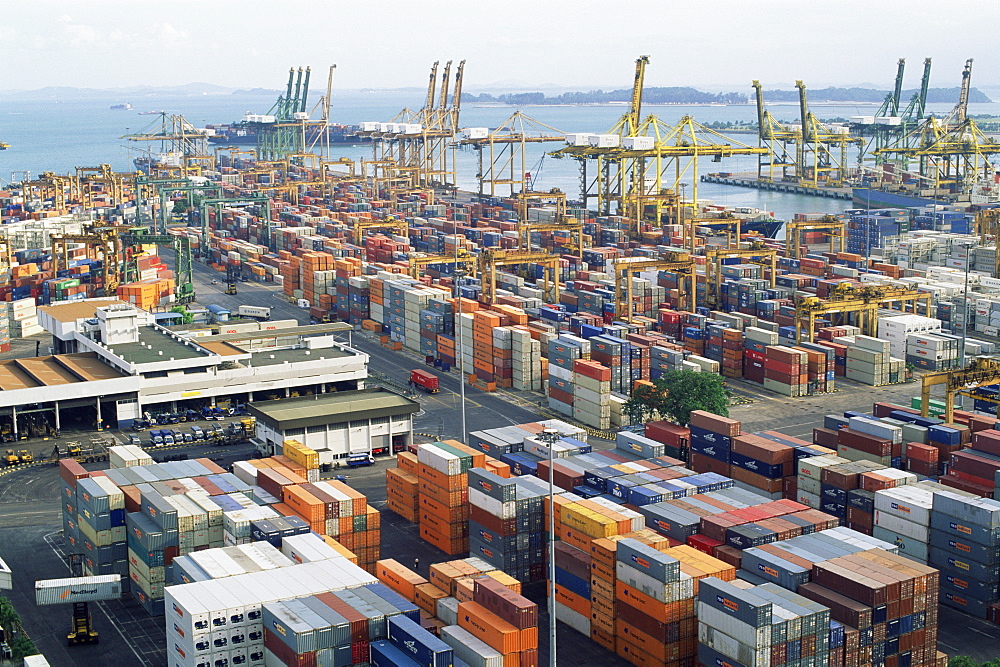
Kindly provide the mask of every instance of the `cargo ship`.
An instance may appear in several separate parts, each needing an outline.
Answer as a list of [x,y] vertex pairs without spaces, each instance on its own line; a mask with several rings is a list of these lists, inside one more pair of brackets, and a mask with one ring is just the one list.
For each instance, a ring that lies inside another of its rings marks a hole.
[[879,208],[918,208],[944,204],[981,205],[1000,203],[1000,176],[995,175],[979,181],[967,191],[918,190],[899,192],[890,191],[875,185],[866,185],[852,188],[852,199],[856,206],[872,209]]
[[[257,145],[260,132],[261,123],[244,120],[230,124],[206,124],[205,129],[210,131],[208,141],[213,144],[232,145]],[[358,136],[358,126],[352,125],[330,124],[328,128],[330,144],[359,144],[371,142],[370,137]],[[306,143],[310,145],[316,142],[326,142],[322,136],[325,128],[317,124],[307,125],[306,134]]]
[[132,110],[132,107],[130,103],[119,104],[111,105],[110,108],[112,110]]

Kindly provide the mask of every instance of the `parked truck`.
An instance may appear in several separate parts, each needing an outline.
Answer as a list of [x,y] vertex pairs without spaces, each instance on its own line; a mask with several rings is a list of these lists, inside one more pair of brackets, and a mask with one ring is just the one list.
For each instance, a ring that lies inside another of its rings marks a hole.
[[411,386],[418,388],[426,392],[431,394],[439,392],[439,378],[435,375],[429,372],[419,369],[411,370],[410,381]]
[[239,305],[237,309],[237,316],[243,318],[255,319],[256,320],[263,321],[270,320],[271,307],[244,305]]

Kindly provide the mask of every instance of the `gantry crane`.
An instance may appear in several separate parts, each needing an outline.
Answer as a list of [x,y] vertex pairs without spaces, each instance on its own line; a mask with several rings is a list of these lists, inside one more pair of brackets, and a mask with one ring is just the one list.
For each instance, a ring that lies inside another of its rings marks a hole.
[[726,260],[735,259],[742,259],[754,264],[758,264],[768,271],[767,279],[773,289],[776,281],[777,251],[772,248],[768,248],[762,241],[749,241],[745,247],[725,248],[706,248],[706,303],[711,308],[718,308],[721,304],[722,267]]
[[559,303],[559,276],[560,258],[546,252],[531,252],[487,249],[480,253],[478,269],[482,283],[482,293],[481,300],[488,305],[496,302],[496,267],[529,264],[539,265],[543,266],[542,285],[543,293],[548,299],[549,303]]
[[968,59],[963,70],[959,101],[945,119],[929,117],[902,136],[896,144],[877,150],[876,159],[898,161],[903,168],[916,161],[918,174],[927,183],[921,187],[931,187],[940,191],[934,194],[963,195],[970,194],[977,186],[996,187],[991,182],[995,170],[989,159],[1000,152],[1000,144],[992,137],[986,135],[968,115],[968,104],[971,88],[972,59]]
[[839,252],[844,250],[847,224],[844,220],[832,215],[826,215],[818,220],[794,220],[786,223],[786,240],[787,256],[796,260],[801,259],[804,254],[803,250],[805,245],[802,241],[802,234],[809,231],[820,231],[826,234],[829,240],[830,252]]
[[[982,245],[992,244],[996,247],[1000,246],[1000,208],[993,208],[991,209],[983,209],[976,213],[975,220],[976,232],[980,237]],[[995,278],[1000,278],[1000,252],[994,252],[994,264],[992,276]]]
[[[893,90],[887,94],[881,105],[869,121],[863,117],[850,124],[852,132],[867,139],[861,148],[858,160],[859,164],[863,163],[866,155],[896,142],[903,131],[904,123],[899,110],[900,106],[905,65],[905,59],[900,58],[897,63],[897,70]],[[925,63],[925,73],[929,74],[929,58]],[[920,108],[922,113],[922,104]]]
[[805,84],[801,81],[796,81],[799,97],[801,124],[801,137],[797,144],[797,163],[796,170],[797,182],[801,185],[812,187],[828,186],[841,187],[849,176],[847,150],[849,146],[862,146],[864,141],[859,137],[851,136],[847,127],[831,127],[823,124],[809,111]]
[[905,310],[907,303],[911,305],[914,313],[918,310],[918,305],[923,302],[925,315],[929,314],[932,295],[914,290],[890,285],[870,284],[854,285],[850,283],[842,283],[833,287],[827,299],[811,296],[797,299],[795,305],[796,312],[795,323],[796,342],[812,342],[817,319],[836,314],[848,317],[852,314],[855,316],[853,324],[861,329],[863,335],[877,336],[878,309],[890,307],[897,302]]
[[[110,205],[115,206],[125,202],[128,188],[132,181],[134,175],[130,173],[116,173],[110,164],[102,164],[96,167],[76,167],[76,181],[82,205],[86,208],[92,208],[96,207],[95,196],[106,191],[110,196]],[[109,205],[102,202],[101,206]]]
[[988,386],[1000,385],[1000,359],[993,357],[976,357],[964,368],[927,374],[922,377],[921,396],[921,413],[923,417],[929,417],[931,387],[945,385],[945,412],[943,417],[946,423],[952,423],[954,419],[954,399],[957,394],[979,399],[985,398],[976,394],[974,390]]
[[263,208],[264,213],[260,222],[262,233],[261,243],[270,247],[272,243],[270,226],[271,222],[271,199],[265,195],[255,194],[244,195],[246,196],[234,197],[207,198],[202,200],[200,207],[201,236],[200,243],[200,253],[204,256],[210,256],[211,247],[209,235],[209,207],[213,209],[217,217],[221,215],[222,208],[227,208],[247,206],[258,206]]
[[411,278],[418,279],[421,275],[424,267],[432,265],[455,265],[457,269],[463,270],[469,273],[474,273],[478,265],[478,259],[471,253],[465,250],[460,250],[452,255],[434,255],[412,256],[408,257],[408,274]]
[[25,199],[31,201],[36,197],[43,201],[51,199],[53,208],[60,210],[65,209],[68,203],[80,199],[80,180],[70,175],[64,176],[48,171],[42,173],[37,179],[21,181],[20,185]]
[[449,90],[452,60],[446,63],[442,75],[439,102],[434,106],[437,61],[432,67],[424,109],[415,112],[405,108],[388,123],[363,123],[359,135],[373,138],[373,162],[378,163],[391,163],[402,169],[412,170],[415,185],[423,187],[454,187],[455,178],[454,138],[458,128],[465,63],[463,59],[456,69],[454,91],[449,101]]
[[146,142],[160,142],[159,153],[147,151],[147,155],[143,160],[141,170],[153,177],[188,177],[187,166],[183,157],[201,156],[214,161],[214,156],[208,151],[208,135],[203,131],[196,128],[181,115],[171,115],[161,111],[158,119],[139,132],[120,137],[129,141]]
[[[585,245],[584,240],[583,223],[575,218],[564,218],[559,222],[551,222],[534,221],[526,219],[518,223],[518,232],[520,240],[520,247],[525,250],[532,250],[533,245],[531,239],[532,233],[548,234],[561,233],[569,234],[569,242],[563,246],[572,254],[582,258],[582,252]],[[555,245],[554,241],[549,248],[543,241],[540,245],[545,249],[554,250]]]
[[477,176],[479,198],[499,196],[501,188],[508,190],[511,196],[531,189],[526,153],[528,144],[561,141],[565,141],[565,133],[530,117],[518,110],[492,130],[485,128],[467,128],[464,132],[464,137],[457,142],[458,147],[467,147],[476,151],[478,163]]
[[695,294],[696,287],[695,260],[685,251],[668,251],[662,256],[657,258],[635,257],[617,258],[614,263],[615,287],[615,319],[631,323],[634,317],[633,276],[638,273],[656,270],[670,271],[680,274],[678,287],[681,298],[679,308],[683,310],[689,309],[688,298]]
[[773,182],[777,180],[784,181],[794,181],[797,175],[796,147],[801,139],[801,131],[787,127],[775,120],[765,106],[762,86],[759,80],[752,80],[752,86],[755,92],[759,146],[766,149],[766,153],[759,154],[757,176],[758,180]]
[[352,226],[354,244],[361,247],[366,232],[372,230],[393,231],[402,236],[407,236],[408,228],[407,222],[390,216],[384,219],[360,220],[355,221]]
[[115,296],[121,281],[122,271],[121,267],[122,257],[121,247],[118,235],[119,229],[114,227],[92,228],[88,233],[53,235],[51,238],[53,274],[58,275],[60,271],[68,269],[70,244],[82,244],[86,247],[88,258],[102,260],[103,294],[98,296]]
[[[190,238],[182,234],[148,234],[146,229],[134,228],[119,234],[120,243],[125,250],[136,246],[149,245],[168,246],[172,248],[175,256],[175,298],[178,303],[183,304],[193,302],[196,296],[193,281],[193,261]],[[123,273],[127,280],[138,277],[138,270],[132,258],[127,258]]]

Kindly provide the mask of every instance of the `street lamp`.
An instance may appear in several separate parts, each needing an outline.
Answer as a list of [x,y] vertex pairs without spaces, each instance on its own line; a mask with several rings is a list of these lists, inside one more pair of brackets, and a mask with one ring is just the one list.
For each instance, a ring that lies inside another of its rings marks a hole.
[[456,234],[455,253],[455,293],[457,301],[456,333],[457,343],[456,348],[458,359],[460,377],[461,443],[468,444],[466,417],[466,410],[464,352],[462,324],[462,312],[461,279],[467,273],[460,269],[459,260],[458,238]]
[[557,624],[555,604],[555,556],[554,552],[555,536],[554,500],[555,488],[553,479],[554,471],[554,445],[558,440],[560,436],[559,432],[551,428],[547,428],[537,434],[536,438],[548,447],[548,467],[549,501],[548,509],[549,519],[548,559],[548,603],[550,630],[550,654],[549,663],[551,667],[556,667],[557,663],[556,654],[556,632]]

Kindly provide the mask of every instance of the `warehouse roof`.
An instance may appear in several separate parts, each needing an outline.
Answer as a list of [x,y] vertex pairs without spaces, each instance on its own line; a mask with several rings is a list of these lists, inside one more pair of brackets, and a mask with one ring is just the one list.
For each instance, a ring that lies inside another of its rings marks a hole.
[[265,348],[253,350],[251,365],[260,367],[264,366],[279,365],[288,362],[317,361],[321,359],[332,359],[356,356],[356,354],[335,347],[314,349],[300,348],[289,348],[281,349]]
[[96,317],[97,308],[119,303],[124,304],[128,303],[115,298],[107,298],[103,299],[91,299],[61,303],[44,306],[38,306],[38,310],[45,312],[57,321],[66,323],[84,319]]
[[110,366],[101,362],[94,353],[79,353],[18,359],[0,362],[0,391],[69,384],[88,381],[121,378],[122,374]]
[[252,416],[278,430],[316,426],[356,420],[411,414],[420,410],[420,404],[403,396],[381,388],[365,389],[254,403],[247,405]]
[[334,333],[353,330],[353,325],[341,322],[323,324],[309,325],[240,333],[218,334],[211,336],[211,340],[224,342],[243,341],[281,337],[306,336]]

